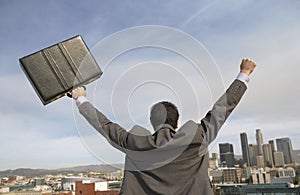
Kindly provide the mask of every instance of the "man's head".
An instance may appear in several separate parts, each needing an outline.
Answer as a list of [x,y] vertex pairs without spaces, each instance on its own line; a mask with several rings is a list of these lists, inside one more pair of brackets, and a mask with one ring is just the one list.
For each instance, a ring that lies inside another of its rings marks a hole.
[[171,125],[175,130],[177,127],[179,115],[177,107],[173,104],[169,102],[165,101],[157,103],[156,104],[152,106],[150,114],[150,120],[154,130],[158,130],[157,129],[160,125],[167,124]]

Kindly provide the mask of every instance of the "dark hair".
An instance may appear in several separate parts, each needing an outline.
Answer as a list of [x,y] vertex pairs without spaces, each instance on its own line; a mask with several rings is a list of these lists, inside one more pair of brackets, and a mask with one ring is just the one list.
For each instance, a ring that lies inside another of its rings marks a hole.
[[172,126],[175,130],[177,128],[177,124],[179,116],[178,110],[176,106],[173,103],[165,101],[161,101],[163,102],[156,103],[156,104],[152,106],[150,114],[150,119],[151,123],[155,130],[160,125],[164,124],[168,124]]

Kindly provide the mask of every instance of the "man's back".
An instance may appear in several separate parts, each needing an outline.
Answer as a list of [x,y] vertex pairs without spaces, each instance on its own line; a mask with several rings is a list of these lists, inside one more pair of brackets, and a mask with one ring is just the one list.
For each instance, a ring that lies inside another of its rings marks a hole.
[[[199,125],[192,121],[189,121],[174,134],[174,130],[169,127],[160,128],[157,133],[153,135],[154,140],[161,135],[165,135],[159,131],[171,133],[173,139],[169,140],[166,136],[167,143],[173,142],[173,145],[159,151],[156,151],[156,155],[157,161],[159,160],[158,156],[160,156],[162,161],[158,162],[151,162],[157,167],[149,170],[138,170],[141,163],[136,161],[137,155],[136,153],[132,159],[130,153],[126,155],[125,172],[122,189],[120,194],[198,194],[211,194],[213,193],[207,173],[208,163],[208,155],[207,151],[203,156],[201,150],[201,144],[205,135],[203,128]],[[187,136],[193,136],[191,142],[185,146],[184,140],[177,140],[182,139],[188,140]]]

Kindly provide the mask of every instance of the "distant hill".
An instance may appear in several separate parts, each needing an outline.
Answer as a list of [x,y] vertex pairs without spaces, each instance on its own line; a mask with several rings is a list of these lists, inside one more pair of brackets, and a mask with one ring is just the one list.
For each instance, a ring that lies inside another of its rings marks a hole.
[[63,172],[73,171],[74,172],[85,172],[89,171],[102,172],[108,172],[115,171],[119,169],[121,169],[125,166],[122,164],[114,164],[112,165],[103,164],[99,165],[91,165],[79,166],[66,168],[56,169],[56,171]]
[[30,177],[45,175],[50,174],[54,174],[58,173],[54,170],[40,169],[21,168],[20,168],[19,169],[11,170],[11,169],[3,171],[0,171],[0,176],[2,177],[6,177],[14,175],[16,175]]
[[9,170],[0,171],[0,177],[6,177],[10,176],[15,175],[30,177],[40,176],[47,175],[52,175],[61,173],[63,174],[74,173],[72,174],[80,173],[84,173],[89,171],[100,172],[111,172],[123,168],[123,164],[118,164],[108,165],[103,164],[99,165],[94,165],[78,166],[66,168],[54,169],[39,169],[21,168],[13,170],[9,169]]

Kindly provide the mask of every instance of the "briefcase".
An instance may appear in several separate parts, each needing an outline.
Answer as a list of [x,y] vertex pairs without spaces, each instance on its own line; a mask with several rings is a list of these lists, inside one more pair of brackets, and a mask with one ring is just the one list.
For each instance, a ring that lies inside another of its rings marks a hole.
[[80,35],[79,35],[56,44],[19,59],[21,67],[44,105],[45,105],[71,92],[73,88],[85,85],[99,78],[102,74],[101,70],[85,43]]

